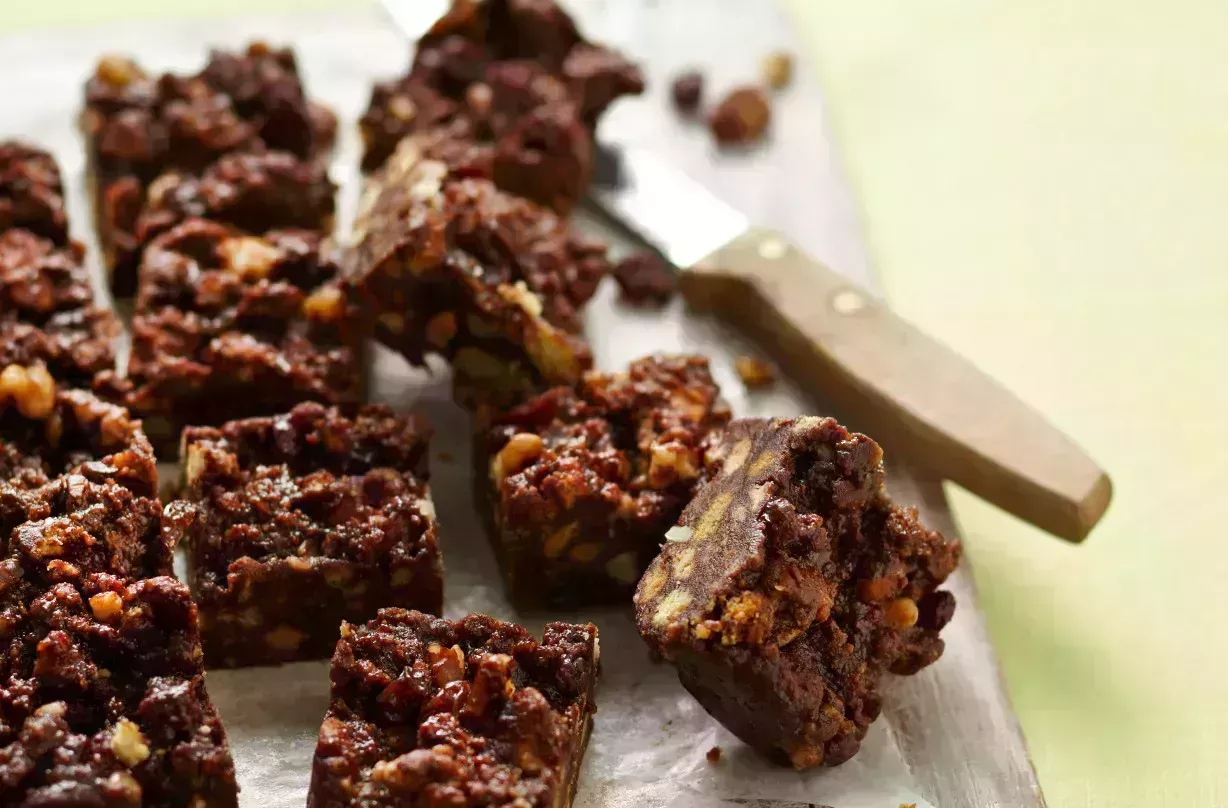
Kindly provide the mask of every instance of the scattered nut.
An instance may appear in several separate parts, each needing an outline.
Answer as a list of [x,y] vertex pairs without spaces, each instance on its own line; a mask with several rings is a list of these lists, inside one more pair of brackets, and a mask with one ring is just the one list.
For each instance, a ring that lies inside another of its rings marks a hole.
[[702,102],[704,80],[702,74],[696,70],[688,70],[678,75],[673,82],[671,89],[674,105],[681,112],[688,115],[694,114],[699,108]]
[[734,364],[735,369],[745,386],[751,389],[756,389],[770,387],[776,380],[774,368],[763,360],[756,357],[742,356],[735,359]]
[[135,766],[150,757],[150,751],[138,726],[129,720],[121,718],[116,724],[111,741],[111,748],[120,762],[129,767]]
[[491,470],[492,478],[496,481],[501,481],[508,476],[521,470],[542,453],[543,449],[543,442],[540,436],[530,433],[518,433],[513,435],[498,453],[492,463]]
[[675,525],[666,532],[665,537],[667,541],[676,542],[683,542],[688,541],[692,538],[693,532],[691,528],[687,526],[683,526]]
[[904,597],[893,600],[888,606],[885,613],[885,620],[890,627],[900,630],[910,628],[916,624],[919,617],[919,611],[916,602],[909,598]]
[[768,86],[775,90],[782,90],[792,82],[794,62],[792,57],[789,53],[782,51],[775,51],[765,57],[762,64],[762,71],[764,80]]
[[242,279],[249,282],[267,278],[275,264],[281,257],[280,250],[263,239],[250,236],[240,236],[226,239],[218,244],[217,248],[227,268],[239,275]]
[[121,616],[123,607],[120,595],[115,592],[108,591],[93,595],[89,600],[90,607],[95,617],[101,622],[110,624],[114,622]]
[[742,146],[751,144],[759,140],[767,130],[771,119],[771,111],[770,102],[762,90],[756,87],[745,86],[732,90],[710,114],[708,120],[709,126],[718,143],[725,146]]

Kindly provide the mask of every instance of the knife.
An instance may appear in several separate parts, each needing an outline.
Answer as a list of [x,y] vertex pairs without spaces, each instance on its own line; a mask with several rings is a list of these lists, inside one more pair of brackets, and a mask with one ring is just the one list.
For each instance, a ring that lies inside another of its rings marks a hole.
[[[680,272],[680,289],[692,310],[712,313],[746,332],[796,382],[848,414],[892,452],[898,452],[1019,517],[1066,540],[1081,542],[1104,514],[1111,497],[1110,479],[1079,446],[964,358],[892,313],[881,301],[796,247],[783,234],[752,225],[748,218],[649,150],[599,145],[600,165],[589,197],[602,212],[661,252]],[[415,41],[448,6],[447,0],[382,0],[398,27]]]
[[691,309],[714,314],[744,331],[797,382],[849,414],[881,443],[1006,510],[1062,538],[1081,542],[1103,515],[1111,497],[1110,479],[1078,445],[964,358],[899,317],[875,297],[796,247],[782,234],[758,226],[670,164],[644,149],[602,147],[614,169],[601,171],[589,196],[603,212],[642,238],[680,269],[680,288]]

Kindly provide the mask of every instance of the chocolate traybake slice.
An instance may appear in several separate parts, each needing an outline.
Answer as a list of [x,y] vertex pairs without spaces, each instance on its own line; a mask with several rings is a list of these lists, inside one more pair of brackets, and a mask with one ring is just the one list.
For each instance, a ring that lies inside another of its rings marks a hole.
[[511,597],[522,609],[545,606],[568,608],[627,601],[648,563],[657,555],[664,532],[674,524],[694,492],[703,465],[705,440],[731,417],[709,372],[707,359],[696,356],[640,358],[622,373],[589,372],[576,386],[551,389],[499,416],[478,438],[475,484]]
[[200,219],[189,219],[158,237],[142,257],[141,284],[132,325],[132,350],[126,377],[104,373],[98,386],[142,417],[158,451],[173,454],[184,425],[213,425],[240,418],[284,412],[303,400],[343,403],[360,401],[363,392],[362,331],[355,307],[346,299],[329,243],[308,231],[277,231],[258,237]]
[[84,249],[77,241],[61,246],[28,230],[18,228],[0,232],[0,370],[13,364],[27,367],[42,366],[62,384],[89,388],[99,373],[113,368],[115,364],[113,340],[121,332],[119,322],[110,311],[95,305],[89,274],[84,264]]
[[418,419],[373,404],[349,413],[307,402],[283,415],[230,422],[218,428],[190,427],[183,434],[184,501],[167,506],[173,533],[185,535],[189,550],[189,581],[200,610],[206,658],[210,667],[234,667],[330,657],[343,620],[362,622],[375,616],[379,608],[395,605],[439,614],[442,606],[443,572],[433,508],[427,482],[429,429]]
[[[183,175],[199,175],[225,155],[240,153],[284,152],[281,158],[319,164],[330,150],[336,133],[336,117],[322,106],[306,100],[293,52],[256,42],[240,53],[213,51],[203,69],[195,75],[151,75],[128,58],[104,56],[86,86],[85,105],[81,121],[88,148],[88,175],[93,188],[96,223],[113,291],[123,297],[135,292],[140,254],[151,234],[138,228],[148,196],[158,186],[154,207],[160,207],[168,191],[184,184]],[[253,223],[232,220],[234,224],[256,232]],[[281,222],[273,227],[301,226],[299,222]]]
[[555,2],[525,2],[521,0],[458,0],[418,43],[413,63],[405,76],[377,84],[360,125],[366,146],[362,168],[372,172],[384,163],[404,137],[434,129],[446,130],[450,138],[469,141],[480,154],[481,176],[494,181],[502,189],[566,214],[582,195],[592,170],[592,130],[601,114],[617,97],[641,93],[645,85],[640,71],[618,53],[582,40],[572,19]]
[[166,806],[176,808],[235,808],[238,788],[223,729],[204,688],[196,609],[185,586],[171,576],[172,537],[163,531],[155,468],[148,441],[123,409],[104,403],[81,391],[58,392],[38,374],[27,374],[22,382],[8,369],[0,377],[0,805],[22,808]]
[[474,614],[454,622],[400,609],[386,609],[366,625],[345,625],[331,665],[331,703],[320,730],[307,808],[374,808],[410,806],[521,806],[525,808],[566,808],[571,805],[595,706],[594,687],[598,671],[597,629],[593,626],[550,623],[540,642],[521,627]]
[[63,185],[60,170],[50,153],[26,143],[11,140],[0,142],[0,232],[19,228],[51,241],[58,246],[66,246],[68,242],[68,227],[63,195]]
[[704,483],[641,580],[635,598],[638,626],[649,647],[677,666],[682,683],[711,714],[753,748],[798,768],[841,763],[854,755],[881,706],[879,683],[885,673],[912,674],[938,659],[944,647],[938,633],[954,615],[954,597],[938,588],[959,564],[961,545],[919,525],[915,510],[892,505],[885,492],[881,448],[867,436],[850,433],[830,418],[809,417],[785,420],[737,419],[707,452]]
[[345,276],[373,318],[376,337],[418,365],[429,352],[441,355],[453,365],[457,397],[467,404],[513,402],[549,386],[575,383],[592,362],[590,347],[579,335],[581,312],[609,267],[603,245],[572,235],[566,222],[544,208],[504,193],[485,180],[469,179],[429,153],[439,142],[424,144],[412,137],[404,141],[366,191],[357,216],[350,248],[344,251]]

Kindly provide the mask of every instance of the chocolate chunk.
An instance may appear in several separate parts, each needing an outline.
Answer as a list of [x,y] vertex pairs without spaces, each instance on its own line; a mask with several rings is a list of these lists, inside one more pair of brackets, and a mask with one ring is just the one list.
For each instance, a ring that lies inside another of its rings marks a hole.
[[671,86],[671,91],[674,105],[679,112],[689,115],[694,114],[700,108],[703,99],[704,79],[702,74],[694,69],[680,74],[674,80]]
[[669,301],[677,290],[677,273],[653,252],[641,252],[626,257],[615,266],[613,272],[621,291],[621,299],[631,305],[663,304]]

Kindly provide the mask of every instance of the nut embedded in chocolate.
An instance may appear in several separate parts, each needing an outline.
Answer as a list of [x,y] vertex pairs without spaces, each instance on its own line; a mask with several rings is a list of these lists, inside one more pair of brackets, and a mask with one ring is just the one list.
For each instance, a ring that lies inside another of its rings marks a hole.
[[635,596],[638,629],[651,648],[676,666],[683,684],[709,712],[749,745],[797,768],[841,763],[854,755],[881,706],[879,683],[885,673],[911,674],[938,659],[944,647],[939,632],[953,615],[954,598],[938,588],[958,565],[960,544],[918,524],[916,510],[894,506],[885,494],[881,448],[869,438],[849,432],[829,418],[806,417],[795,419],[739,419],[707,448],[703,483],[640,581]]
[[677,280],[676,273],[660,256],[650,252],[641,252],[628,256],[616,264],[613,270],[614,277],[620,287],[622,300],[632,305],[663,304],[669,301],[677,290]]
[[576,386],[555,388],[522,404],[497,418],[478,438],[475,483],[511,598],[523,607],[552,606],[570,608],[625,601],[648,562],[656,555],[663,533],[676,520],[693,493],[704,462],[703,448],[710,433],[724,426],[730,416],[702,357],[681,356],[638,359],[624,373],[590,373]]
[[51,154],[34,146],[18,141],[0,141],[0,232],[18,228],[25,229],[60,246],[68,245],[68,228],[63,195],[63,185],[59,168]]
[[200,610],[204,648],[209,667],[237,667],[327,657],[333,652],[341,622],[372,619],[381,606],[400,606],[438,613],[442,606],[442,564],[427,477],[428,427],[414,418],[374,404],[349,413],[307,402],[282,415],[231,422],[218,428],[190,427],[182,435],[183,500],[168,506],[169,531],[189,547],[189,581]]
[[571,804],[595,706],[594,687],[599,666],[596,627],[550,622],[540,642],[521,627],[478,614],[451,622],[402,609],[386,609],[365,625],[345,624],[331,664],[331,702],[319,732],[307,808],[392,808],[405,805],[520,806],[527,808],[564,808]]

